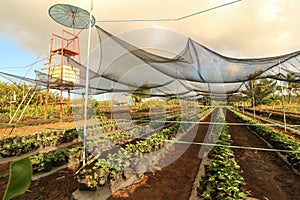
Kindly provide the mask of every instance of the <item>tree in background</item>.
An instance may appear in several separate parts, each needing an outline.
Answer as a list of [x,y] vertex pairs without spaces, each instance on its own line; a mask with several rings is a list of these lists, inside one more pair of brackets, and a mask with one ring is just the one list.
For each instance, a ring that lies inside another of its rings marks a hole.
[[285,85],[283,85],[284,92],[285,91],[288,95],[288,100],[289,104],[292,104],[292,97],[293,95],[298,96],[300,95],[300,84],[299,82],[295,82],[296,78],[296,76],[294,74],[288,73],[287,76],[288,83],[287,81]]
[[[142,84],[141,86],[133,88],[133,87],[128,88],[134,91],[133,92],[129,94],[133,100],[133,102],[135,106],[140,103],[143,99],[149,96],[150,89],[147,87],[147,83]],[[132,84],[135,85],[137,84]]]
[[[242,92],[245,94],[246,94],[249,99],[251,99],[253,106],[253,102],[256,105],[268,103],[269,99],[270,96],[275,92],[277,87],[277,83],[275,80],[267,79],[262,79],[258,80],[254,80],[250,81],[245,84],[247,89],[247,90]],[[252,98],[254,94],[254,96],[255,102],[252,101]]]
[[[0,112],[7,115],[10,111],[11,104],[14,111],[16,107],[21,104],[22,101],[25,96],[27,101],[36,89],[36,92],[31,101],[29,105],[32,106],[41,106],[41,110],[45,109],[43,108],[42,108],[44,104],[46,95],[45,91],[41,90],[41,88],[36,87],[22,83],[16,84],[18,83],[12,83],[0,81]],[[55,92],[51,91],[50,93],[49,91],[49,101],[54,102],[59,100],[59,96],[57,92]],[[25,107],[24,103],[21,108],[21,109]],[[27,92],[28,94],[26,98],[26,96]]]

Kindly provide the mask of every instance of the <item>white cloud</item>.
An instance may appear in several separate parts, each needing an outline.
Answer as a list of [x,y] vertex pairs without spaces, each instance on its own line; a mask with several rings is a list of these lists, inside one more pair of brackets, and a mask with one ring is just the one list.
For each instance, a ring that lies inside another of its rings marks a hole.
[[265,20],[269,22],[275,20],[277,20],[279,18],[278,14],[282,11],[282,7],[279,5],[279,1],[277,0],[265,0],[264,3],[264,4],[261,8],[258,15],[260,18]]
[[[275,1],[271,0],[267,1],[263,0],[244,0],[237,3],[189,18],[182,21],[172,22],[100,23],[96,24],[115,34],[132,30],[153,27],[161,27],[181,33],[218,52],[227,56],[248,57],[256,57],[271,56],[286,53],[292,50],[299,50],[300,44],[296,42],[300,33],[300,23],[299,19],[300,1],[296,0]],[[25,50],[38,55],[43,52],[47,53],[48,45],[51,33],[60,33],[62,26],[54,22],[48,15],[48,9],[56,3],[63,3],[72,4],[88,10],[90,1],[74,0],[61,0],[47,1],[29,0],[25,1],[21,0],[2,0],[0,10],[0,38],[4,35],[11,37],[14,41],[18,42]],[[98,20],[103,19],[141,19],[176,18],[225,3],[231,1],[227,0],[214,0],[206,1],[192,0],[188,1],[160,0],[102,0],[100,1],[94,1],[94,15]],[[81,42],[83,55],[86,51],[87,35],[85,30],[81,35]]]

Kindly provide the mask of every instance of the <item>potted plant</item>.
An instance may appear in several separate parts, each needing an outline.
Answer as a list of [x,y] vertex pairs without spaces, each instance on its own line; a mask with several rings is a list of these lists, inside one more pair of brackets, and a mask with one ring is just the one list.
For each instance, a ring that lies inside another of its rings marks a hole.
[[79,183],[79,190],[90,190],[94,191],[97,190],[97,181],[95,177],[92,169],[83,169],[83,170],[79,172],[78,179],[77,179]]
[[53,163],[51,157],[52,157],[51,153],[50,155],[44,154],[40,154],[36,156],[31,156],[30,158],[32,163],[33,171],[36,172],[46,172],[51,170],[53,166]]
[[68,153],[69,155],[68,149],[64,148],[63,148],[56,150],[53,154],[53,165],[56,166],[60,166],[66,163],[68,158]]

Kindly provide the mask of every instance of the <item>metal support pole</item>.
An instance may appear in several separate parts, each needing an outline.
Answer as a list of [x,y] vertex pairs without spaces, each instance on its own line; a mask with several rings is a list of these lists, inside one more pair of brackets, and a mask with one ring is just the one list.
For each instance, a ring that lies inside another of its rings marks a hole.
[[60,120],[62,123],[63,115],[63,82],[64,76],[63,78],[64,58],[64,32],[62,29],[61,49],[61,53],[60,70],[61,70],[60,73],[60,98],[59,102],[60,114]]
[[68,106],[68,117],[72,116],[71,115],[71,99],[70,92],[70,88],[68,88],[68,104],[67,102]]
[[90,51],[91,33],[91,25],[93,5],[93,0],[91,0],[90,5],[90,10],[89,23],[88,38],[87,57],[87,61],[86,78],[85,93],[84,112],[84,129],[83,138],[83,142],[84,150],[83,148],[84,153],[84,157],[83,164],[84,166],[87,162],[88,164],[88,153],[86,135],[87,137],[87,117],[88,101],[89,83],[89,59]]
[[[284,95],[284,91],[282,81],[280,81],[281,88],[282,100],[283,117],[284,124],[284,128],[285,132],[287,127],[286,126],[286,121],[285,106],[284,102],[285,100]],[[279,73],[281,73],[281,65],[279,60]]]
[[254,80],[251,80],[252,88],[252,94],[253,108],[253,114],[254,118],[256,118],[255,105],[255,97],[254,84]]
[[285,110],[285,106],[284,102],[285,100],[283,92],[283,86],[281,81],[281,86],[282,100],[282,107],[283,111],[284,125],[284,130],[286,131],[287,126],[286,125],[286,117]]
[[112,76],[111,83],[111,88],[112,90],[110,104],[110,123],[112,123],[113,115],[112,113],[113,111],[114,95],[113,92],[114,85],[113,78]]
[[10,105],[10,121],[12,117],[12,94],[10,97],[10,103],[9,101]]
[[242,109],[243,115],[245,113],[244,102],[242,99]]

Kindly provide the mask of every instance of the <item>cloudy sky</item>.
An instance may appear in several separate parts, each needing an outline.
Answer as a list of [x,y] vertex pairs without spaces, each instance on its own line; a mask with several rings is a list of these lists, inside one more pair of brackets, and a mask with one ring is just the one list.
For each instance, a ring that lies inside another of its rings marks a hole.
[[[167,29],[190,38],[219,53],[231,57],[259,57],[272,56],[300,50],[300,44],[298,39],[300,34],[300,0],[243,0],[236,3],[188,18],[180,21],[164,22],[136,22],[118,23],[98,22],[97,25],[114,34],[118,34],[151,28],[158,29]],[[1,0],[0,15],[0,72],[7,66],[24,66],[29,64],[39,57],[47,56],[49,39],[52,33],[59,33],[63,27],[52,20],[48,14],[48,8],[57,3],[73,4],[89,11],[90,0],[47,0]],[[94,7],[93,14],[97,20],[134,19],[146,19],[177,18],[233,1],[233,0],[122,0],[94,0]],[[168,44],[181,42],[183,47],[183,41],[178,41],[165,37],[159,37],[155,34],[151,37],[145,37],[144,40],[155,41],[152,45],[159,44]],[[82,48],[86,53],[87,35],[87,30],[80,34]]]

